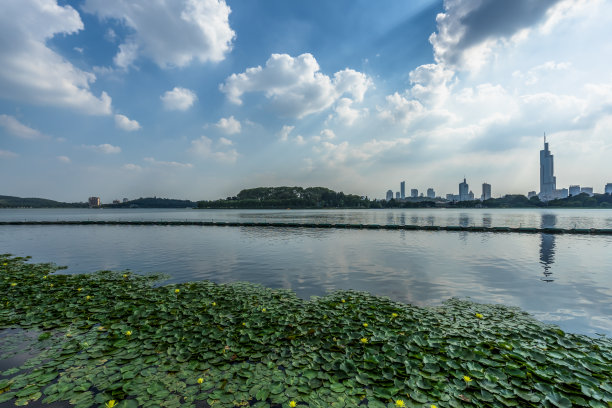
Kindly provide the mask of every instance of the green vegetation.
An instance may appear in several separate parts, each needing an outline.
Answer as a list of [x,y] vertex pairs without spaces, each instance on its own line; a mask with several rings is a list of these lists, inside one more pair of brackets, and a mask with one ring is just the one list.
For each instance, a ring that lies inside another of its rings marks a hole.
[[78,407],[194,407],[199,401],[212,407],[252,406],[257,407],[428,407],[509,406],[532,407],[608,407],[612,405],[612,340],[564,333],[556,327],[540,323],[518,309],[502,306],[484,305],[453,299],[438,307],[420,308],[359,292],[342,291],[304,301],[288,290],[274,290],[247,283],[218,285],[207,281],[155,287],[157,277],[107,271],[91,274],[57,275],[52,264],[30,264],[26,259],[0,255],[0,328],[13,334],[0,336],[3,359],[28,347],[32,357],[21,366],[0,372],[0,403],[13,400],[19,406],[41,398],[43,402],[68,401]]
[[137,199],[115,204],[106,204],[102,207],[109,208],[191,208],[196,207],[197,203],[189,200],[182,200],[153,197],[143,198],[142,197]]
[[501,198],[492,198],[481,202],[480,200],[457,202],[452,204],[453,207],[472,208],[481,206],[488,208],[526,208],[530,207],[557,208],[612,208],[612,195],[608,194],[594,194],[592,197],[585,193],[562,199],[553,200],[546,202],[542,202],[537,196],[529,199],[525,196],[521,195],[507,195]]
[[237,196],[213,201],[202,201],[198,202],[198,208],[335,208],[339,207],[348,208],[370,208],[371,203],[368,198],[350,194],[338,193],[332,190],[321,187],[311,187],[307,188],[297,187],[258,187],[260,188],[247,189],[240,191]]
[[83,208],[87,207],[87,203],[67,203],[51,200],[39,198],[25,198],[10,196],[4,196],[0,195],[0,208]]

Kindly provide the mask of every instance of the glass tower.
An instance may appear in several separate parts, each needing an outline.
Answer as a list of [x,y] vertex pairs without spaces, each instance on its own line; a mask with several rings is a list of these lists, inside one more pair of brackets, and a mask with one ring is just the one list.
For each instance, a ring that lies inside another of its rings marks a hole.
[[554,174],[553,156],[549,150],[548,143],[544,134],[544,149],[540,151],[540,191],[539,196],[541,200],[546,201],[551,200],[555,198],[556,182],[556,178]]

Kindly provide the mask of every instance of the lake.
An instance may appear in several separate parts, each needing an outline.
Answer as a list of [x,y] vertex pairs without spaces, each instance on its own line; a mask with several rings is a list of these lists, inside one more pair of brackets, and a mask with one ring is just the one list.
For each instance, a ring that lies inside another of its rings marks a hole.
[[[269,287],[290,289],[305,298],[337,289],[363,290],[399,301],[421,305],[437,305],[451,297],[469,297],[476,302],[505,304],[520,307],[542,321],[553,323],[570,332],[612,335],[612,236],[606,236],[426,231],[403,231],[242,227],[97,226],[0,226],[0,252],[32,256],[34,262],[52,262],[69,267],[64,273],[92,272],[100,269],[131,270],[142,273],[161,272],[169,275],[170,283],[205,279],[217,282],[250,281]],[[76,209],[1,209],[0,220],[101,220],[146,221],[169,220],[301,222],[387,224],[584,228],[612,228],[612,210],[470,209],[314,210],[238,210]]]

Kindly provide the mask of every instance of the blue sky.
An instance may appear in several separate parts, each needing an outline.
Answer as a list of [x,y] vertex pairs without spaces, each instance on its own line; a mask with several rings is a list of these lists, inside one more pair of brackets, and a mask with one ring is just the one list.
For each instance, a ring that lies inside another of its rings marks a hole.
[[83,201],[94,194],[106,202],[125,197],[155,196],[194,199],[212,199],[234,195],[242,188],[285,185],[318,186],[379,198],[405,180],[407,189],[433,187],[438,195],[455,192],[464,175],[477,197],[483,182],[492,184],[493,196],[537,190],[539,186],[539,151],[545,131],[554,155],[558,188],[580,183],[602,193],[604,184],[612,181],[612,3],[602,0],[546,0],[354,1],[80,0],[6,0],[0,20],[0,194],[44,197],[64,201]]

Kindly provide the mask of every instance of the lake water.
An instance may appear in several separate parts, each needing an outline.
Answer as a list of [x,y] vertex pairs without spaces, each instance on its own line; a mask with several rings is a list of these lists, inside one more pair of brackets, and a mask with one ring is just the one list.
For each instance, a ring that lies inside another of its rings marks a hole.
[[[245,227],[80,226],[0,226],[0,252],[33,256],[34,262],[52,262],[69,267],[66,273],[77,273],[108,269],[167,273],[172,283],[206,279],[216,282],[250,281],[274,288],[288,288],[305,298],[337,289],[364,290],[399,301],[422,305],[436,305],[451,297],[468,297],[477,302],[518,306],[543,321],[557,324],[566,331],[589,334],[602,333],[612,337],[612,237],[538,234],[414,231],[321,229]],[[368,224],[459,225],[487,226],[585,228],[612,228],[612,210],[469,209],[323,210],[171,210],[127,209],[115,210],[63,209],[0,209],[0,220],[188,220],[353,223]]]

